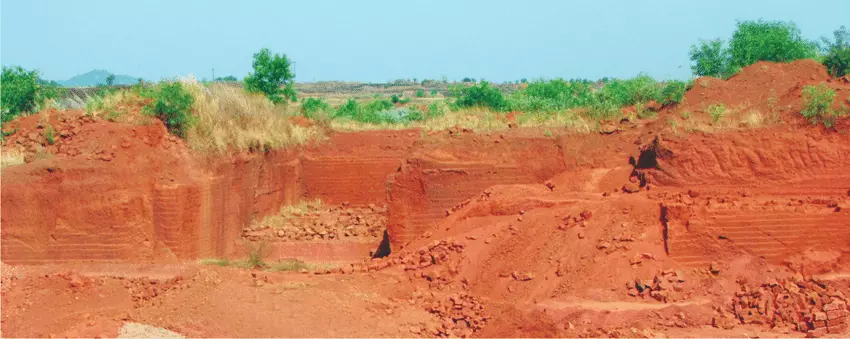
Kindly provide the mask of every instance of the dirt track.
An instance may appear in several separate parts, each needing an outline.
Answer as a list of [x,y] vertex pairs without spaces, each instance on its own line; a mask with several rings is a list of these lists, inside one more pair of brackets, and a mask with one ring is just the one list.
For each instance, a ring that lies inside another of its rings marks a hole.
[[[4,336],[116,336],[125,322],[158,326],[186,336],[264,337],[275,336],[804,336],[846,336],[846,296],[850,291],[850,135],[798,121],[800,85],[824,81],[846,94],[848,86],[805,61],[785,65],[758,63],[727,81],[712,79],[687,93],[688,106],[661,109],[658,122],[622,122],[613,134],[567,134],[547,138],[538,129],[511,129],[487,135],[457,129],[435,132],[415,130],[339,133],[324,142],[296,150],[196,158],[159,123],[142,126],[88,120],[75,111],[50,113],[51,124],[68,133],[49,149],[56,155],[2,171],[2,330]],[[683,134],[670,132],[660,120],[711,102],[762,102],[766,85],[778,94],[783,124],[743,130],[733,129]],[[293,257],[321,266],[301,272],[270,272],[199,264],[196,259],[245,257],[249,245],[271,239],[267,261]],[[292,233],[245,229],[285,205],[320,198],[332,210],[294,217]],[[19,132],[6,143],[38,144],[39,115],[15,121]],[[389,241],[390,256],[371,259],[382,241]]]

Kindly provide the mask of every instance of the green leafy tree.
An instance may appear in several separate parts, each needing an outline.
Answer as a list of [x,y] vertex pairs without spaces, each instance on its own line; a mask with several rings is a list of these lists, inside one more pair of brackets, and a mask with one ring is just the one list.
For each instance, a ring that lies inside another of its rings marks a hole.
[[730,65],[728,52],[721,39],[716,39],[708,41],[702,40],[696,45],[692,45],[689,54],[690,59],[692,62],[691,69],[694,75],[701,76],[709,76],[723,78],[731,75]]
[[106,81],[106,86],[113,86],[115,79],[115,75],[113,74],[111,74],[107,76]]
[[2,78],[0,78],[0,117],[3,123],[9,121],[22,114],[27,114],[35,112],[40,104],[49,99],[55,97],[56,91],[54,87],[39,79],[39,73],[36,71],[27,71],[20,67],[2,67]]
[[742,68],[759,61],[787,62],[800,59],[817,57],[817,43],[803,38],[797,26],[792,22],[756,20],[758,21],[738,21],[736,30],[726,47],[721,39],[702,41],[691,47],[689,55],[692,62],[691,69],[696,76],[710,76],[726,78],[732,75]]
[[742,68],[759,61],[787,62],[799,59],[812,58],[817,55],[817,44],[802,37],[799,29],[793,22],[757,20],[759,21],[738,21],[736,30],[729,43],[729,51],[730,63],[732,67]]
[[268,49],[264,48],[259,52],[254,54],[252,66],[254,71],[245,78],[245,87],[247,91],[263,93],[274,103],[278,103],[288,100],[296,100],[296,94],[294,88],[294,80],[295,74],[290,70],[291,64],[286,55],[272,54]]
[[850,74],[850,31],[846,26],[842,26],[834,32],[834,42],[826,38],[822,38],[822,49],[825,55],[823,62],[829,72],[833,76],[838,77]]

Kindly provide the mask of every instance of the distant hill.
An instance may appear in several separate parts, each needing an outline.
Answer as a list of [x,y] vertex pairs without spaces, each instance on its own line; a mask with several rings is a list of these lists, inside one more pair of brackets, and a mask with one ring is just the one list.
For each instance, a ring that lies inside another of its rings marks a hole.
[[[78,75],[64,81],[57,81],[61,86],[68,87],[86,87],[106,84],[106,78],[113,73],[103,70],[93,70],[86,73]],[[126,75],[121,75],[115,74],[114,85],[132,85],[138,83],[138,78]]]

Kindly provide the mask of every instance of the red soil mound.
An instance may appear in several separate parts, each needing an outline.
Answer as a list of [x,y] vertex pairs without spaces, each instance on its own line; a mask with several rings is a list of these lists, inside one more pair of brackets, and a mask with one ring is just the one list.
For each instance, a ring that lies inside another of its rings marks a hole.
[[749,112],[757,112],[767,117],[776,118],[788,122],[800,121],[802,118],[799,113],[803,106],[802,95],[803,86],[825,83],[836,91],[836,99],[833,107],[840,110],[842,102],[850,106],[850,86],[846,82],[831,78],[823,65],[813,60],[800,60],[789,63],[758,62],[744,68],[737,74],[726,80],[709,77],[703,77],[696,79],[692,88],[686,92],[682,103],[662,111],[661,117],[681,120],[682,116],[692,115],[688,119],[697,119],[703,122],[711,120],[708,114],[708,108],[712,105],[723,105],[727,108],[726,114],[738,118]]

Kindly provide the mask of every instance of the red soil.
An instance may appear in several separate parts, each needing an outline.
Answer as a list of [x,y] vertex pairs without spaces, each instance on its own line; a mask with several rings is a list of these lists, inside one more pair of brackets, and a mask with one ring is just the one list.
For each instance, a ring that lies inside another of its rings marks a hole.
[[847,81],[831,78],[823,65],[813,60],[801,60],[789,63],[758,62],[743,69],[737,74],[726,80],[709,77],[696,78],[692,89],[685,94],[682,104],[671,107],[662,111],[661,117],[682,120],[682,112],[692,113],[691,119],[709,122],[708,109],[711,105],[720,104],[725,106],[729,115],[738,118],[749,112],[757,112],[768,117],[773,116],[787,122],[799,122],[804,121],[799,113],[803,106],[802,92],[803,86],[825,84],[837,92],[832,108],[841,109],[841,105],[850,106],[850,85]]
[[[52,112],[49,123],[58,131],[67,130],[55,144],[45,146],[54,156],[2,170],[2,329],[4,336],[116,336],[119,326],[131,321],[163,327],[188,336],[264,337],[283,336],[599,336],[616,337],[699,336],[847,336],[847,297],[850,290],[850,144],[845,117],[829,130],[798,119],[802,85],[824,82],[846,96],[847,82],[828,78],[819,65],[806,61],[785,64],[758,63],[727,80],[701,79],[680,106],[663,108],[660,117],[678,117],[683,109],[698,112],[714,102],[763,110],[772,87],[777,94],[784,124],[752,130],[676,135],[657,128],[659,124],[620,126],[605,133],[544,138],[537,130],[515,129],[483,136],[456,130],[434,133],[411,130],[335,134],[325,143],[286,152],[232,154],[203,159],[193,156],[158,123],[142,126],[79,119],[81,112]],[[200,265],[194,259],[217,257],[242,258],[259,241],[270,241],[266,261],[295,257],[314,265],[304,272],[280,272]],[[285,228],[245,228],[284,205],[320,197],[330,209],[285,218]],[[38,115],[11,123],[19,131],[6,141],[38,153],[44,143]],[[389,241],[390,256],[370,260],[382,241]]]

